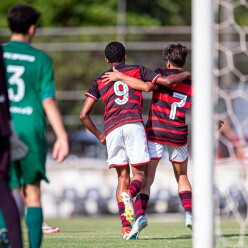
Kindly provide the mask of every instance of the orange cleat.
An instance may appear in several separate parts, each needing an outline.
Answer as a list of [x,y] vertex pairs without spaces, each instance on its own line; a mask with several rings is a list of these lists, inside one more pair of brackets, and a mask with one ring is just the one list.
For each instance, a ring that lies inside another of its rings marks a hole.
[[126,239],[131,230],[131,228],[127,227],[123,227],[122,231],[122,235],[123,239]]

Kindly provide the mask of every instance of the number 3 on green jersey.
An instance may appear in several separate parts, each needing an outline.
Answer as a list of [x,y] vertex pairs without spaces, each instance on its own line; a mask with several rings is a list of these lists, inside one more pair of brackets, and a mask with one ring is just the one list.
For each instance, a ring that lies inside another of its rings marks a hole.
[[9,88],[8,91],[9,98],[11,101],[18,102],[22,100],[25,94],[25,84],[22,78],[21,77],[23,74],[25,70],[25,67],[23,66],[9,65],[7,67],[7,72],[12,74],[9,79],[9,83],[12,87]]

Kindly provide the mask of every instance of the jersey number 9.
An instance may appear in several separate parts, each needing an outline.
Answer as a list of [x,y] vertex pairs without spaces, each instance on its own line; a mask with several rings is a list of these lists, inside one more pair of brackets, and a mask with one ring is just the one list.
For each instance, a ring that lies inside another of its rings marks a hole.
[[129,90],[128,85],[121,81],[116,81],[114,85],[114,90],[115,94],[119,97],[114,101],[119,105],[123,105],[127,103],[129,95]]

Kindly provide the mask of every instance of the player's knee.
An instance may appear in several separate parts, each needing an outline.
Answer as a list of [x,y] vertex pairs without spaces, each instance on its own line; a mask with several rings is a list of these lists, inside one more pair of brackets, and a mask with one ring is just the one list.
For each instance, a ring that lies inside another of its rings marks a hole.
[[129,185],[130,181],[130,176],[125,174],[126,175],[122,175],[118,176],[118,182],[126,185]]
[[178,171],[178,177],[185,178],[183,179],[188,179],[188,177],[187,172],[183,171]]
[[41,205],[40,189],[39,185],[27,185],[25,188],[25,196],[26,204],[27,206],[40,207]]

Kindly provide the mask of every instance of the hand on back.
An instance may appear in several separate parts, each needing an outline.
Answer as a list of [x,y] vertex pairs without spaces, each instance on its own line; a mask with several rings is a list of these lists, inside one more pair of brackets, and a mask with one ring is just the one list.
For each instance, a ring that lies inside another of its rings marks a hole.
[[105,79],[101,80],[106,83],[108,83],[119,80],[121,76],[122,73],[120,72],[116,69],[115,68],[114,66],[113,68],[113,72],[106,72],[102,77]]

